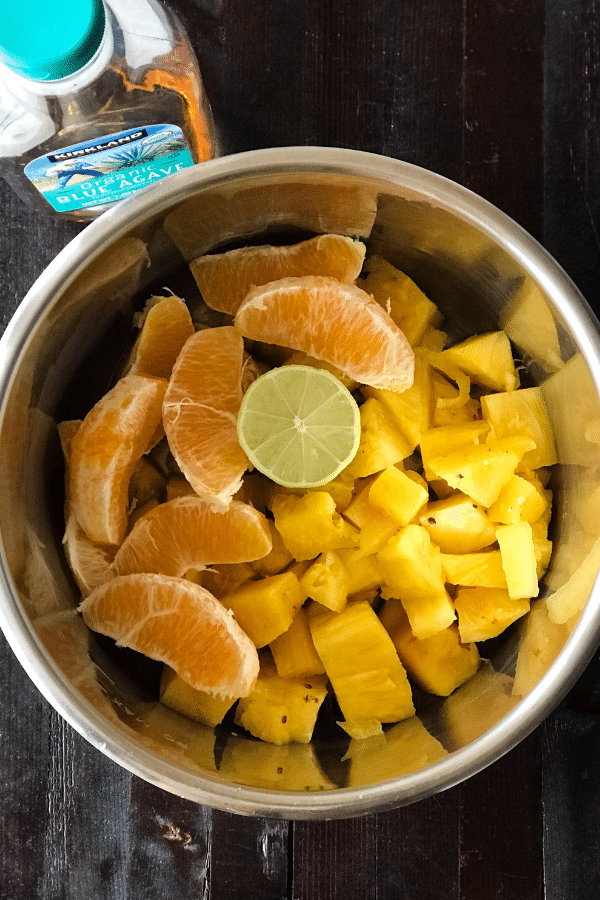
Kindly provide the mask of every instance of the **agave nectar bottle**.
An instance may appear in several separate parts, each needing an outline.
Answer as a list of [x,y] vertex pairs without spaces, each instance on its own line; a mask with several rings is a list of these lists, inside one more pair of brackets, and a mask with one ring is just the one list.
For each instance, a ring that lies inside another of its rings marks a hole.
[[194,52],[177,18],[157,0],[28,0],[20,5],[12,0],[0,0],[0,172],[25,202],[39,209],[83,221],[94,217],[119,200],[182,169],[215,156],[216,151],[214,127]]

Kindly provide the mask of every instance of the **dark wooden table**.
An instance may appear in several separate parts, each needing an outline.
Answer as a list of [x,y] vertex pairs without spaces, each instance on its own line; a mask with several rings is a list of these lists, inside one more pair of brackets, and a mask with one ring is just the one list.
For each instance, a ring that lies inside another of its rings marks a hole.
[[[0,709],[0,900],[332,900],[600,900],[600,658],[595,659],[565,701],[529,738],[495,765],[449,791],[400,810],[352,820],[293,823],[237,817],[177,799],[124,772],[81,739],[38,694],[3,640],[0,649],[3,693]],[[278,145],[335,145],[382,153],[427,167],[482,194],[525,227],[558,259],[591,303],[600,311],[600,130],[598,112],[600,60],[600,0],[206,0],[172,0],[195,44],[226,152]],[[0,309],[4,326],[36,277],[80,227],[36,217],[1,183]]]

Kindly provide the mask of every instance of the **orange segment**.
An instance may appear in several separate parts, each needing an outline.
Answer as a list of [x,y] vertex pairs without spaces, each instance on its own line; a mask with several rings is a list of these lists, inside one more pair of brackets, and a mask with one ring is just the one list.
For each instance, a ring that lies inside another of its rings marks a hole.
[[257,651],[251,641],[220,602],[202,587],[186,580],[151,574],[139,574],[116,578],[92,592],[79,607],[85,623],[93,630],[114,638],[118,645],[128,647],[169,665],[185,681],[197,690],[228,696],[246,696],[250,691],[259,671]]
[[119,575],[134,573],[151,572],[181,577],[190,569],[203,569],[206,565],[247,562],[264,557],[273,548],[268,521],[264,515],[249,505],[234,500],[225,512],[215,512],[208,503],[195,496],[181,496],[156,506],[138,520],[116,554],[113,569]]
[[184,301],[174,295],[165,297],[152,297],[147,303],[138,323],[141,329],[132,353],[132,370],[138,374],[169,379],[174,364],[185,342],[195,331],[189,311]]
[[72,513],[67,520],[65,532],[63,539],[63,546],[66,558],[79,589],[84,597],[96,587],[110,580],[113,576],[110,567],[115,555],[114,548],[91,541],[76,520]]
[[72,511],[80,525],[92,541],[103,544],[116,545],[121,544],[127,525],[128,497],[129,480],[139,459],[147,449],[160,424],[163,398],[167,384],[165,380],[129,373],[101,398],[87,415],[71,442],[71,469],[70,478]]
[[235,328],[246,337],[289,347],[331,364],[358,382],[402,392],[412,384],[414,373],[414,354],[404,334],[376,301],[358,287],[342,283],[332,278],[317,276],[288,277],[251,289],[235,316]]
[[210,502],[217,509],[224,510],[240,486],[242,476],[249,464],[237,438],[236,421],[242,397],[242,375],[244,364],[243,340],[233,327],[221,327],[199,331],[187,340],[177,360],[165,395],[163,409],[163,422],[170,449],[182,472],[198,495]]
[[264,284],[287,276],[326,275],[347,283],[353,283],[361,271],[366,249],[363,243],[342,235],[324,234],[290,246],[248,246],[225,252],[201,256],[190,263],[190,268],[206,304],[213,309],[234,315],[251,287]]

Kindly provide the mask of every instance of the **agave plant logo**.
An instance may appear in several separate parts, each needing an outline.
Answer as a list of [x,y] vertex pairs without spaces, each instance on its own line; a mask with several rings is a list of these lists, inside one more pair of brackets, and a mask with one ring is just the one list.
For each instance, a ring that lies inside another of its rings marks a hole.
[[113,171],[145,162],[151,161],[178,151],[186,149],[186,143],[182,136],[179,136],[172,131],[162,131],[134,144],[129,145],[104,157],[103,164]]

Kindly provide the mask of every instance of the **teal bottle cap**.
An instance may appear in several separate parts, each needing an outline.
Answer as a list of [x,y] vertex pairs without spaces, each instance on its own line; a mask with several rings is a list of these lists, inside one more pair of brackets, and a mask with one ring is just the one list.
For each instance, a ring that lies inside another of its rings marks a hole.
[[33,80],[48,81],[66,77],[78,71],[93,57],[102,40],[106,18],[103,0],[28,0],[19,4],[12,0],[0,0],[0,60],[13,71]]

